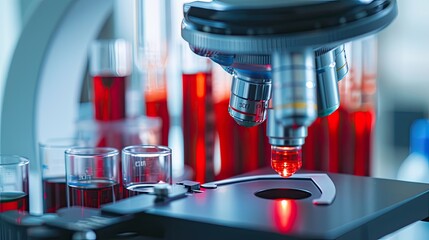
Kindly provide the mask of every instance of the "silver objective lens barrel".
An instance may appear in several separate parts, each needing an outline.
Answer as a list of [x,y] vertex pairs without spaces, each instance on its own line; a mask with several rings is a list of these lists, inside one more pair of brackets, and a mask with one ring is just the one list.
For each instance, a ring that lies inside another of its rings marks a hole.
[[267,134],[270,144],[276,146],[300,146],[304,144],[307,133],[307,127],[317,118],[317,105],[316,82],[314,52],[312,49],[303,49],[302,51],[288,52],[283,51],[275,52],[272,56],[273,86],[273,92],[272,109],[268,109],[268,115]]
[[337,77],[336,64],[335,59],[334,50],[330,50],[328,51],[316,51],[316,59],[317,87],[317,96],[318,116],[321,117],[327,116],[334,112],[338,108],[340,104],[340,98],[339,94]]
[[304,143],[307,136],[307,127],[305,126],[294,127],[290,126],[291,127],[285,127],[275,121],[274,112],[272,108],[267,110],[268,115],[267,122],[267,136],[269,139],[269,143],[274,146],[302,146]]
[[317,106],[316,83],[314,53],[313,49],[304,49],[301,51],[290,52],[282,51],[277,51],[273,53],[272,58],[273,86],[272,109],[273,107],[275,120],[284,127],[301,126],[308,126],[317,118]]
[[339,46],[334,50],[334,51],[336,66],[337,80],[339,81],[343,79],[347,74],[349,70],[348,64],[346,56],[345,45],[343,44]]
[[263,122],[266,118],[266,110],[271,94],[271,80],[257,77],[249,77],[238,73],[234,73],[232,82],[230,102],[228,109],[229,113],[239,125],[247,127],[253,127]]

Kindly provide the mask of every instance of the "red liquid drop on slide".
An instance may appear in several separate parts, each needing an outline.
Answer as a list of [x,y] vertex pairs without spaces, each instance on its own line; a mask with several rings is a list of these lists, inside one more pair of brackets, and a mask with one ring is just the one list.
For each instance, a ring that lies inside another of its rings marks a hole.
[[29,201],[28,196],[26,193],[22,192],[1,192],[0,195],[0,212],[3,212],[11,210],[26,211],[30,210],[29,209],[29,204],[28,206]]
[[43,180],[44,194],[44,212],[49,213],[55,213],[58,209],[67,207],[66,190],[66,182],[65,177],[56,177],[52,178],[47,178]]
[[302,164],[302,152],[301,147],[288,147],[272,146],[271,166],[280,176],[285,177],[289,177],[295,173],[295,172],[301,168]]

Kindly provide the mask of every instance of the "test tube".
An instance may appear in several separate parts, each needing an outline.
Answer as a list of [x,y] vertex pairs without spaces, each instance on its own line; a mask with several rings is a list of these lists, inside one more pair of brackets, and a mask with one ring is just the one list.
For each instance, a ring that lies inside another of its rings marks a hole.
[[72,147],[78,146],[78,140],[73,138],[59,138],[55,139],[50,139],[39,144],[40,159],[42,164],[43,193],[44,205],[44,213],[54,213],[61,208],[67,207],[65,167],[64,154],[65,150]]
[[168,50],[170,21],[169,0],[137,0],[135,5],[137,21],[135,32],[136,40],[135,55],[136,64],[140,72],[144,86],[144,92],[145,112],[148,117],[159,117],[162,119],[161,142],[164,145],[168,145],[169,132],[170,126],[170,115],[167,102],[167,65],[169,53]]
[[116,148],[100,147],[76,147],[65,150],[66,173],[67,181],[67,199],[68,207],[75,206],[79,206],[93,208],[99,208],[104,204],[115,202],[119,196],[119,152]]
[[136,145],[134,146],[128,146],[122,150],[122,160],[123,182],[124,188],[126,188],[125,197],[133,196],[142,193],[147,193],[152,191],[154,185],[161,183],[172,184],[172,168],[171,149],[165,146],[149,145]]
[[93,82],[93,99],[95,118],[96,120],[109,121],[124,119],[126,116],[125,102],[126,82],[126,78],[131,74],[132,68],[131,45],[126,41],[122,39],[110,39],[106,40],[95,40],[91,46],[90,59],[90,72]]
[[181,49],[182,76],[183,112],[182,119],[184,143],[184,152],[185,164],[189,166],[193,169],[195,174],[194,179],[200,182],[212,181],[214,178],[214,160],[215,126],[213,96],[211,63],[207,58],[199,56],[193,53],[187,45],[183,45]]
[[8,210],[29,211],[29,199],[28,176],[28,170],[29,160],[23,157],[15,155],[0,155],[0,212],[10,211]]

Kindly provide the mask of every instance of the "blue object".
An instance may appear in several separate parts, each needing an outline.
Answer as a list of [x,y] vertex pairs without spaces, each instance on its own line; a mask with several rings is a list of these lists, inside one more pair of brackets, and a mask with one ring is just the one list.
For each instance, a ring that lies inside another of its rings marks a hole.
[[417,153],[423,155],[427,158],[429,158],[429,120],[425,119],[419,119],[414,122],[411,127],[410,140],[410,153]]

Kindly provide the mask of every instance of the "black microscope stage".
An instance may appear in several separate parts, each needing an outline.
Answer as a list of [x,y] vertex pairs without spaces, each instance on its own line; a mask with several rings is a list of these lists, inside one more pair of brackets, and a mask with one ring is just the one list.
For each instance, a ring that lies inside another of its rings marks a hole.
[[0,239],[5,236],[15,239],[86,239],[90,235],[94,239],[125,239],[129,240],[168,239],[345,239],[377,239],[412,223],[429,218],[429,184],[407,182],[341,174],[309,173],[298,173],[289,178],[282,178],[266,169],[251,174],[201,185],[197,182],[185,181],[176,184],[168,193],[168,185],[158,185],[154,189],[154,194],[143,194],[106,205],[99,209],[75,207],[61,209],[54,215],[33,216],[25,212],[11,211],[0,213]]
[[[152,195],[142,195],[105,206],[102,210],[103,214],[124,215],[134,215],[141,226],[152,230],[156,236],[166,239],[376,239],[429,216],[429,185],[392,180],[337,174],[309,174],[297,174],[294,178],[284,178],[274,175],[256,175],[216,182],[198,190],[181,197],[180,193],[172,196],[174,200],[161,203],[154,203],[156,197]],[[322,194],[324,187],[307,177],[329,176],[334,186],[335,198],[332,198],[332,191],[327,184],[329,193]],[[333,199],[332,203],[317,203],[321,198]],[[265,197],[278,199],[261,198],[255,194]]]

